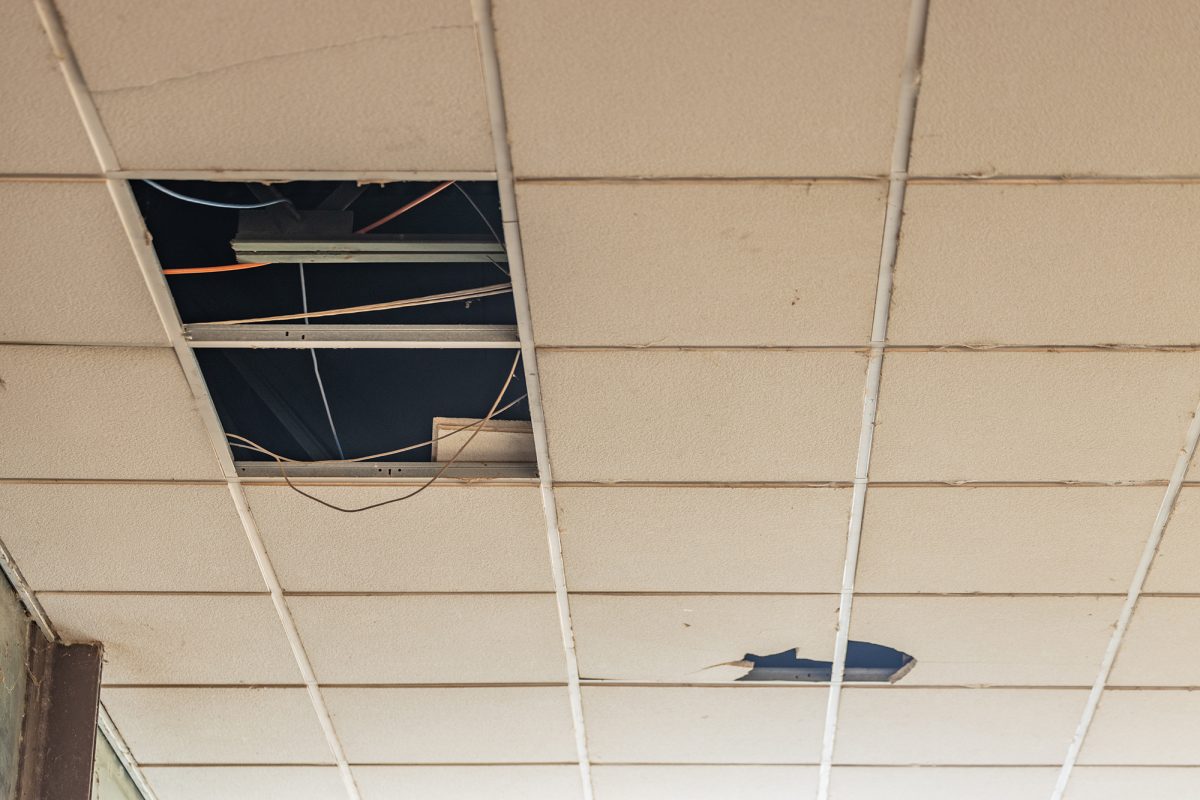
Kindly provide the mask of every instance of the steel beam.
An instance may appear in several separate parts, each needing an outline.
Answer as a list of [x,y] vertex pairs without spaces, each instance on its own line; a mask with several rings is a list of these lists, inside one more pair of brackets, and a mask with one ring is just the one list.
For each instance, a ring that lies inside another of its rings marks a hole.
[[[318,462],[288,463],[282,469],[276,461],[234,461],[237,472],[242,478],[266,478],[281,479],[285,471],[289,479],[336,479],[345,478],[362,479],[367,478],[428,480],[438,474],[444,463],[440,462],[379,462],[327,463]],[[441,477],[448,480],[511,479],[537,479],[537,463],[511,462],[454,462]]]
[[517,349],[520,345],[517,327],[512,325],[314,325],[260,324],[227,325],[204,323],[184,325],[184,337],[193,348],[275,348],[404,349]]
[[474,237],[457,237],[445,236],[436,238],[408,236],[360,235],[356,236],[314,238],[252,237],[234,239],[231,244],[240,261],[248,262],[297,263],[506,263],[508,257],[503,247],[493,240]]

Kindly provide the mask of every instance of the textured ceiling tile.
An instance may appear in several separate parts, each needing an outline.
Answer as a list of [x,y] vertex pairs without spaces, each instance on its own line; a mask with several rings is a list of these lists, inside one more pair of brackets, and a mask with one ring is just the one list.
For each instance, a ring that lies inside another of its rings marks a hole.
[[871,467],[871,479],[889,481],[976,481],[1163,480],[1169,478],[1200,391],[1200,355],[1194,353],[1096,352],[914,353],[897,351],[886,358]]
[[0,515],[5,521],[1,537],[19,565],[26,580],[37,590],[114,591],[261,591],[266,590],[227,489],[223,486],[91,484],[0,484]]
[[267,798],[286,798],[290,800],[329,800],[342,797],[345,791],[337,767],[283,766],[237,766],[231,767],[209,766],[205,767],[151,767],[142,769],[160,800],[256,800]]
[[892,344],[1111,344],[1179,344],[1200,342],[1200,320],[1194,312],[1200,301],[1200,270],[1195,269],[1195,255],[1200,249],[1200,185],[1113,186],[1109,185],[1009,186],[984,185],[914,186],[906,194],[904,223],[888,332]]
[[[408,501],[352,515],[331,511],[278,486],[247,488],[249,503],[282,584],[288,591],[552,591],[540,494],[536,487],[460,486],[435,486]],[[321,498],[345,506],[360,506],[398,496],[403,488],[329,488],[317,489]]]
[[597,762],[635,762],[754,764],[818,763],[820,756],[822,733],[828,692],[824,686],[758,686],[738,685],[721,687],[623,687],[585,686],[582,691],[591,758]]
[[132,169],[491,170],[494,166],[489,124],[471,14],[467,2],[367,0],[347,14],[344,4],[323,0],[306,4],[301,15],[285,0],[247,4],[231,0],[203,3],[127,0],[102,6],[80,0],[58,2],[81,67],[123,167]]
[[455,683],[550,682],[566,680],[561,634],[554,595],[424,595],[339,597],[325,596],[290,597],[288,602],[319,680],[324,683]]
[[7,221],[0,239],[3,245],[0,267],[5,279],[5,291],[0,294],[0,340],[14,342],[167,345],[167,338],[104,184],[75,182],[0,183],[0,215]]
[[1200,767],[1095,767],[1077,766],[1072,771],[1065,800],[1127,800],[1134,797],[1159,798],[1187,798],[1194,795],[1200,783]]
[[795,351],[622,351],[548,352],[539,355],[551,457],[556,480],[688,480],[711,481],[844,480],[853,477],[866,358],[860,353]]
[[1028,0],[1003,3],[967,0],[953,3],[931,4],[912,154],[912,170],[918,174],[985,173],[1055,175],[1067,173],[1100,173],[1130,175],[1195,173],[1195,130],[1200,120],[1191,88],[1200,80],[1200,52],[1193,46],[1200,35],[1200,21],[1190,0],[1170,0],[1132,5],[1115,0],[1061,0],[1051,3]]
[[743,797],[759,800],[793,800],[816,792],[818,768],[802,766],[757,765],[732,766],[718,765],[597,765],[591,769],[596,800],[726,800]]
[[104,646],[103,681],[107,684],[299,683],[301,677],[272,604],[268,596],[39,594],[39,599],[62,637],[68,641],[101,641]]
[[568,586],[574,591],[816,592],[837,592],[840,588],[850,503],[849,489],[768,489],[621,487],[561,487],[556,492]]
[[890,646],[914,656],[916,665],[902,680],[909,685],[1088,685],[1093,681],[1123,602],[1123,597],[889,597],[865,596],[855,599],[850,638]]
[[[1200,489],[1193,487],[1185,487],[1180,492],[1161,542],[1144,588],[1147,592],[1168,592],[1200,594]],[[1197,472],[1194,463],[1189,473],[1194,481]]]
[[835,767],[831,779],[831,800],[941,800],[945,798],[969,798],[973,800],[1013,800],[1017,798],[1038,798],[1051,796],[1059,768],[969,767]]
[[706,674],[708,668],[742,660],[746,654],[765,656],[799,648],[799,658],[831,661],[837,617],[837,596],[733,595],[706,596],[698,595],[611,596],[573,595],[570,602],[581,675],[586,678],[642,681],[733,680],[730,676]]
[[580,769],[574,765],[455,766],[355,766],[353,771],[363,800],[393,800],[397,798],[436,798],[440,800],[534,800],[580,800],[582,794]]
[[1200,686],[1200,664],[1192,656],[1196,642],[1200,641],[1200,597],[1151,597],[1143,596],[1139,600],[1119,652],[1109,681],[1109,685],[1144,686]]
[[174,351],[164,348],[125,348],[0,346],[0,474],[5,477],[122,478],[176,479],[221,477],[217,464]]
[[332,758],[307,693],[303,688],[127,688],[105,687],[100,698],[140,764],[332,764]]
[[533,4],[503,0],[494,11],[515,169],[522,176],[738,176],[853,175],[886,173],[894,133],[896,98],[906,35],[908,4],[900,1],[840,3],[823,0],[799,5],[758,0],[733,6],[714,2],[649,4],[634,2]]
[[[1196,742],[1200,740],[1200,693],[1186,690],[1124,691],[1110,689],[1104,693],[1080,754],[1080,764],[1159,765],[1196,765]],[[1193,651],[1176,648],[1174,657],[1190,656]]]
[[880,593],[1089,593],[1126,592],[1162,499],[1163,487],[1150,487],[924,488],[872,487],[868,492],[856,581],[857,591]]
[[847,688],[843,691],[834,762],[845,764],[1019,765],[1060,763],[1073,735],[1088,693],[1085,689],[926,689],[890,687],[876,688]]
[[569,762],[577,758],[567,689],[558,687],[470,687],[466,688],[324,688],[323,693],[349,760],[353,763],[486,763]]
[[747,345],[863,344],[869,340],[878,269],[879,235],[887,190],[878,184],[829,185],[721,183],[584,183],[568,184],[521,183],[518,195],[534,325],[538,345]]

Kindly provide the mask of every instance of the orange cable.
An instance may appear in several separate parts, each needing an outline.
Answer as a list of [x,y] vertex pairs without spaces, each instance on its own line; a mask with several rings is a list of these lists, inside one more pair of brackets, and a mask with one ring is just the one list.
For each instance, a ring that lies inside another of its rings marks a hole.
[[364,234],[369,232],[402,214],[449,187],[456,182],[452,180],[440,184],[425,194],[406,204],[397,210],[366,226],[355,231],[355,233]]
[[218,266],[189,268],[181,268],[163,269],[163,274],[168,275],[177,275],[200,274],[235,271],[250,269],[266,266],[273,262],[249,262]]

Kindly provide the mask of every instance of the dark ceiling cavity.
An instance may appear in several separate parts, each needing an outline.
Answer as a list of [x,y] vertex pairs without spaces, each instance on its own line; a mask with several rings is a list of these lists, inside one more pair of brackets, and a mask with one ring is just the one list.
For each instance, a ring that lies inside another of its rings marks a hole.
[[[843,681],[848,682],[894,682],[908,672],[915,663],[915,659],[909,655],[893,648],[866,642],[850,641],[848,644]],[[743,661],[753,665],[751,671],[737,680],[749,681],[829,682],[832,677],[832,662],[800,658],[797,650],[793,649],[779,653],[762,656],[754,654],[746,654]]]

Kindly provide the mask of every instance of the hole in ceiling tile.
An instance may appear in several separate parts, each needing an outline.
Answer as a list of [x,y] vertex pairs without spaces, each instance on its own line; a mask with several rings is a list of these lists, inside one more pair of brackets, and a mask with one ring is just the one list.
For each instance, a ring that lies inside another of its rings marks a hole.
[[[913,657],[896,649],[868,642],[850,641],[847,649],[844,682],[895,682],[904,676],[916,663]],[[796,649],[768,655],[746,654],[739,664],[750,668],[748,672],[737,680],[748,681],[829,682],[832,675],[832,662],[801,658]]]

